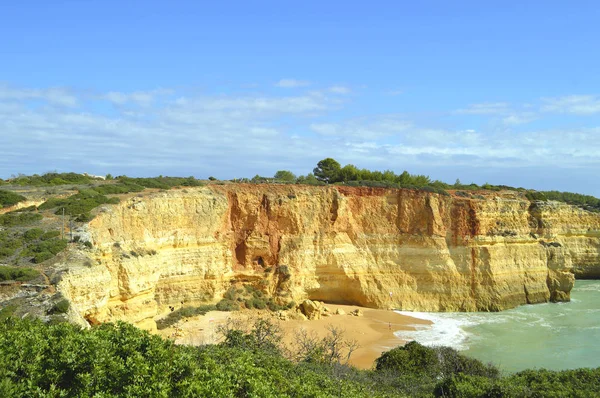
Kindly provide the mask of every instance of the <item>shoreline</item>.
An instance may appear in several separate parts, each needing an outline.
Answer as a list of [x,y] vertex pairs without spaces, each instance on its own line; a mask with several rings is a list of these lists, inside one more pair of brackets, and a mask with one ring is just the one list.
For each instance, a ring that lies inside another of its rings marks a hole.
[[[211,311],[205,315],[184,319],[174,326],[155,332],[163,337],[172,338],[177,344],[200,345],[217,343],[219,336],[217,332],[218,326],[224,324],[230,319],[248,318],[250,320],[267,315],[280,326],[283,333],[283,344],[287,347],[294,347],[296,332],[303,329],[308,333],[323,337],[328,334],[328,328],[335,327],[343,331],[343,339],[349,341],[356,341],[360,347],[354,351],[347,363],[361,369],[369,369],[373,367],[376,359],[384,352],[408,342],[396,336],[393,332],[415,330],[414,325],[432,325],[431,321],[400,314],[392,310],[376,309],[347,305],[324,304],[333,314],[339,309],[345,311],[346,315],[333,315],[315,320],[280,320],[272,313],[254,310],[235,312],[227,312]],[[348,314],[357,309],[362,312],[363,316],[354,316]]]

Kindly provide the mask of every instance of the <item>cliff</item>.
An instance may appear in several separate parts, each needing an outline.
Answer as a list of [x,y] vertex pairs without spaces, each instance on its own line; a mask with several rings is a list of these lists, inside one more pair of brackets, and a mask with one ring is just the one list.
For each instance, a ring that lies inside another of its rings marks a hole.
[[307,298],[342,304],[353,304],[370,307],[433,311],[496,311],[527,303],[568,300],[575,276],[600,277],[600,216],[562,203],[531,203],[515,192],[489,193],[480,199],[441,195],[415,191],[367,188],[230,184],[141,194],[115,205],[102,207],[86,232],[94,247],[82,261],[81,252],[65,261],[66,271],[57,287],[90,323],[124,319],[146,328],[155,328],[154,318],[173,307],[218,301],[234,282],[250,284],[282,302]]

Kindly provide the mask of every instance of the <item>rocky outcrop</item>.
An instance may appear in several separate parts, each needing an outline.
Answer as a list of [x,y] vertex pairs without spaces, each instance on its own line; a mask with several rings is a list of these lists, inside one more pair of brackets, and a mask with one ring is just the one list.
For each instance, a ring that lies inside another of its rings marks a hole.
[[147,328],[154,328],[154,318],[172,307],[218,301],[233,283],[249,284],[281,302],[311,300],[371,307],[434,311],[496,311],[527,303],[568,300],[575,276],[596,277],[600,275],[600,216],[562,203],[532,203],[514,192],[488,193],[478,199],[434,194],[417,191],[367,188],[232,184],[148,193],[100,209],[86,232],[94,247],[85,259],[69,260],[59,288],[85,318],[92,323],[123,319]]

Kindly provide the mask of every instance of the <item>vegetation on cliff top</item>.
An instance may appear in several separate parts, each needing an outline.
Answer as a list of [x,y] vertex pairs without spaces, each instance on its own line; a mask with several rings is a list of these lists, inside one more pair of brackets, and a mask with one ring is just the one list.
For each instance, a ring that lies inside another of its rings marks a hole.
[[564,371],[529,370],[500,378],[497,368],[466,357],[447,347],[428,348],[414,342],[384,353],[373,370],[359,370],[345,364],[339,353],[339,340],[323,340],[300,346],[301,352],[289,356],[279,345],[281,336],[275,325],[265,320],[258,320],[248,329],[229,327],[221,328],[225,340],[217,345],[182,346],[140,330],[126,323],[104,324],[85,331],[67,323],[50,324],[3,315],[0,327],[0,396],[13,397],[99,396],[106,397],[129,397],[138,396],[161,397],[276,397],[430,397],[434,396],[453,397],[534,397],[595,396],[600,389],[600,369],[583,369]]
[[454,184],[450,184],[437,180],[432,180],[426,175],[414,175],[404,171],[399,175],[390,170],[380,171],[373,171],[366,169],[360,169],[351,164],[343,166],[333,158],[327,158],[318,162],[312,173],[305,176],[296,177],[291,171],[281,170],[276,172],[273,179],[256,176],[249,182],[259,183],[271,180],[282,183],[293,183],[313,185],[340,184],[351,186],[357,186],[418,189],[441,194],[447,195],[447,190],[455,190],[459,196],[474,197],[467,192],[479,190],[490,191],[510,190],[525,193],[527,199],[534,201],[556,200],[580,207],[592,211],[600,211],[600,199],[591,196],[567,192],[551,191],[538,191],[504,185],[494,185],[486,183],[481,186],[473,183],[463,185],[458,178]]
[[[529,200],[555,200],[578,206],[590,211],[600,211],[600,199],[591,196],[567,192],[551,191],[538,191],[504,185],[482,184],[462,184],[458,178],[454,184],[431,179],[428,175],[411,174],[407,171],[397,174],[391,170],[373,171],[350,164],[343,166],[333,158],[327,158],[318,162],[312,173],[306,175],[297,176],[289,170],[279,170],[271,177],[264,177],[257,175],[252,178],[239,178],[231,181],[236,182],[259,183],[273,182],[291,184],[317,185],[338,184],[349,186],[416,189],[446,195],[448,190],[455,190],[459,196],[482,198],[478,195],[471,195],[468,191],[491,191],[510,190],[524,193]],[[169,189],[174,187],[201,186],[202,182],[193,177],[172,177],[134,178],[123,176],[113,178],[110,174],[106,176],[108,181],[102,181],[91,176],[74,173],[53,173],[41,175],[26,176],[20,175],[6,181],[0,180],[0,185],[33,186],[87,185],[87,188],[80,187],[79,189],[91,190],[101,195],[122,194],[141,191],[147,188],[158,189]],[[25,199],[25,197],[6,190],[0,190],[0,206],[9,206]],[[213,176],[208,179],[220,184]],[[79,219],[83,221],[89,220],[84,216]],[[89,215],[89,211],[80,214]]]

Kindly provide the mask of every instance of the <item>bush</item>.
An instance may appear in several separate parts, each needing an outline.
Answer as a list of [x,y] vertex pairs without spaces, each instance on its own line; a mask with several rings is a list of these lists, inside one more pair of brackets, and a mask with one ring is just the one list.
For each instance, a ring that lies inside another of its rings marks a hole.
[[48,314],[52,315],[53,314],[64,314],[68,312],[70,306],[70,302],[66,299],[61,299],[61,300],[54,304],[52,308],[48,311]]
[[287,265],[281,265],[277,267],[277,270],[278,274],[282,275],[285,279],[289,278],[291,275],[289,268]]
[[235,301],[227,299],[223,299],[223,300],[216,304],[216,309],[220,311],[237,311],[240,309],[239,304]]
[[171,312],[165,317],[157,321],[157,328],[161,330],[171,326],[176,323],[181,319],[200,315],[204,315],[208,312],[216,310],[216,306],[211,304],[207,305],[203,305],[196,307],[184,307],[177,310]]
[[532,191],[528,191],[525,195],[528,200],[533,201],[546,201],[548,200],[546,196],[543,192]]
[[0,257],[7,257],[11,256],[18,250],[23,247],[24,243],[22,239],[16,234],[10,234],[6,231],[0,231]]
[[142,186],[134,183],[118,183],[116,184],[106,184],[98,186],[93,188],[94,191],[102,195],[117,194],[123,194],[133,192],[140,192],[146,189]]
[[28,281],[35,278],[39,276],[39,272],[37,270],[30,268],[22,267],[0,266],[0,281],[7,281],[11,280],[20,281]]
[[61,234],[60,231],[48,231],[41,236],[40,239],[44,241],[58,237]]
[[489,378],[498,378],[500,373],[498,368],[490,364],[485,364],[478,360],[461,354],[456,350],[450,347],[434,347],[433,349],[439,361],[439,368],[441,375],[445,377],[454,374],[461,373],[474,376],[481,376]]
[[492,365],[485,365],[481,361],[468,357],[449,347],[438,347],[432,348],[424,346],[413,340],[402,347],[395,348],[383,354],[376,361],[376,369],[380,371],[386,371],[398,374],[408,374],[419,375],[433,378],[448,377],[451,375],[459,373],[490,378],[495,378],[499,376],[499,370]]
[[23,196],[10,191],[4,190],[0,190],[0,208],[5,207],[9,207],[26,200],[27,198]]
[[412,341],[403,346],[395,348],[382,354],[376,361],[376,369],[379,371],[390,371],[399,374],[416,374],[434,377],[441,373],[440,364],[434,349],[423,346],[416,341]]
[[34,229],[27,230],[23,235],[24,239],[27,241],[31,241],[39,239],[44,233],[45,232],[41,229],[37,228],[32,228]]
[[[53,396],[86,397],[334,397],[364,397],[375,398],[384,396],[373,383],[357,382],[291,362],[269,347],[267,339],[251,350],[241,346],[211,345],[199,347],[177,345],[124,323],[106,324],[85,331],[67,323],[45,325],[39,322],[10,318],[0,323],[0,383],[0,396],[10,397]],[[258,342],[259,334],[252,332],[250,338]]]
[[28,225],[39,221],[43,218],[41,214],[33,213],[29,213],[11,212],[1,215],[0,216],[0,226],[7,227],[11,227]]
[[44,252],[35,253],[32,261],[37,264],[41,263],[54,257],[55,255],[47,251],[42,251]]
[[67,246],[67,241],[63,239],[48,239],[50,240],[41,241],[34,246],[30,248],[33,252],[38,253],[45,252],[49,252],[55,255],[59,253],[64,250]]
[[0,323],[10,317],[14,316],[14,314],[16,311],[18,307],[14,304],[10,304],[0,309]]

